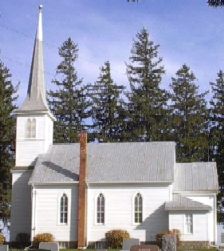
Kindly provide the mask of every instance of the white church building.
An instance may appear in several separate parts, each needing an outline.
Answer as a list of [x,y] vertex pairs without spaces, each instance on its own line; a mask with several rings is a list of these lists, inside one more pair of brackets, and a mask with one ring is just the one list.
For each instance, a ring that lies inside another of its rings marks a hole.
[[90,243],[105,241],[105,232],[115,229],[122,229],[127,230],[132,238],[138,238],[143,242],[154,241],[156,234],[170,229],[180,229],[182,241],[216,243],[217,235],[216,195],[218,191],[218,181],[216,164],[212,162],[176,163],[175,142],[113,143],[87,143],[87,135],[83,132],[80,137],[80,143],[68,144],[53,144],[53,126],[55,119],[47,104],[44,80],[42,17],[42,7],[40,7],[38,26],[36,35],[27,95],[25,100],[21,107],[15,111],[17,120],[16,129],[16,164],[12,171],[12,201],[11,224],[11,241],[15,241],[17,233],[28,233],[32,238],[39,233],[50,233],[63,245],[78,245],[78,247],[85,247]]

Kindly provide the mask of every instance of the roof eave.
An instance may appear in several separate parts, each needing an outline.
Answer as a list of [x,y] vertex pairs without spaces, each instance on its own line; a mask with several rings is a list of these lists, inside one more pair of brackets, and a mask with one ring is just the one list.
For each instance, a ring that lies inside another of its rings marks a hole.
[[80,182],[78,181],[61,182],[36,182],[30,181],[29,180],[28,185],[35,186],[45,186],[60,185],[72,185],[77,184]]
[[34,116],[37,115],[47,115],[54,121],[56,121],[56,119],[54,115],[47,109],[33,110],[26,110],[18,109],[14,111],[13,110],[13,114],[17,116],[20,115],[25,116],[30,115]]
[[165,211],[210,211],[213,209],[211,207],[203,208],[166,208],[165,206]]
[[168,185],[172,183],[174,181],[102,181],[104,182],[100,181],[88,181],[87,183],[90,185],[105,185],[110,184],[108,185],[117,184],[166,184]]

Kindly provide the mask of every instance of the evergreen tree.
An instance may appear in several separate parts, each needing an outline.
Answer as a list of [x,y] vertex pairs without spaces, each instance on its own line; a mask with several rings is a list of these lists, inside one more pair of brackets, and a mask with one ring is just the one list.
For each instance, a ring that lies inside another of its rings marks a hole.
[[11,187],[11,181],[10,183],[11,178],[10,171],[14,163],[14,151],[15,129],[15,119],[12,115],[13,110],[16,108],[15,103],[16,97],[17,99],[16,93],[16,89],[13,85],[11,81],[11,75],[9,70],[0,60],[0,129],[0,188],[0,218],[5,218],[9,217],[9,209],[8,205],[9,201],[9,191]]
[[95,83],[91,88],[92,110],[93,126],[95,137],[100,141],[107,142],[122,141],[122,126],[123,122],[121,118],[122,110],[122,101],[120,95],[124,87],[116,85],[113,80],[111,76],[111,72],[110,63],[107,61],[101,69],[100,75],[98,79]]
[[215,7],[224,6],[224,0],[209,0],[207,1],[210,6]]
[[[219,7],[222,6],[220,7],[224,6],[224,0],[207,0],[208,5],[214,7]],[[138,0],[125,0],[128,2],[134,2],[138,3],[140,1]]]
[[59,78],[52,81],[56,86],[56,90],[51,90],[48,94],[49,99],[48,99],[50,107],[57,120],[55,124],[54,135],[54,140],[57,142],[71,142],[78,141],[78,134],[81,130],[85,129],[85,121],[89,116],[89,112],[88,108],[90,104],[87,98],[87,88],[82,85],[82,80],[78,78],[77,73],[75,69],[74,64],[78,57],[78,46],[69,37],[62,45],[59,49],[59,55],[62,59],[61,63],[57,67],[56,72]]
[[160,86],[161,80],[165,70],[161,64],[162,59],[158,55],[158,49],[159,45],[154,45],[154,42],[149,39],[149,35],[146,29],[143,28],[137,35],[137,38],[134,42],[131,52],[130,62],[127,66],[127,72],[130,85],[130,92],[127,96],[129,101],[128,106],[130,119],[128,124],[128,128],[130,132],[130,140],[136,141],[155,141],[164,139],[166,127],[166,110],[165,110],[167,99],[167,95],[166,91],[161,89]]
[[196,79],[193,73],[188,66],[184,65],[176,72],[176,78],[172,78],[171,89],[171,105],[170,107],[172,115],[171,139],[177,143],[177,160],[186,162],[187,161],[198,161],[207,160],[208,141],[207,132],[207,111],[205,97],[206,93],[199,94],[198,87],[195,83]]
[[224,214],[221,210],[222,204],[220,203],[224,201],[223,195],[224,191],[224,72],[219,70],[218,75],[216,82],[211,82],[213,97],[212,95],[212,100],[210,102],[210,107],[211,111],[210,116],[211,124],[211,128],[212,150],[213,148],[212,155],[213,159],[215,160],[217,164],[219,183],[220,188],[220,192],[218,196],[218,214],[219,218],[218,216],[219,221],[220,221],[224,222]]

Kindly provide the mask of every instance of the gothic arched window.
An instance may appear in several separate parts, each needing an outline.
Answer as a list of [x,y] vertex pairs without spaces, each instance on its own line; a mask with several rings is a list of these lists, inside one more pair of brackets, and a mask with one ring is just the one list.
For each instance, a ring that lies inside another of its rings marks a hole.
[[34,119],[36,118],[32,119],[31,124],[31,138],[36,138],[36,119]]
[[139,193],[135,196],[134,203],[134,222],[137,223],[142,223],[142,214],[143,202],[142,197],[140,193]]
[[99,196],[97,198],[97,223],[102,224],[106,223],[105,222],[105,199],[103,195],[104,194],[99,194]]
[[26,128],[26,137],[29,138],[35,138],[36,136],[36,120],[35,118],[31,119],[29,119],[31,118],[27,119]]
[[60,223],[66,224],[68,221],[68,198],[66,194],[63,194],[60,200]]

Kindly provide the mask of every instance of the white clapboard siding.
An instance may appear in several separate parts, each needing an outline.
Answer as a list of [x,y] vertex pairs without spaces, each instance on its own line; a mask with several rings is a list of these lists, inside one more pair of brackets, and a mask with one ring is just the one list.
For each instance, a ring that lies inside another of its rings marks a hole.
[[[53,140],[53,122],[51,118],[47,115],[31,116],[26,115],[28,116],[17,116],[17,120],[16,141],[16,166],[29,166],[34,164],[34,162],[40,153],[41,154],[46,153],[50,145],[52,144]],[[32,119],[36,119],[36,137],[34,138],[27,138],[26,132],[27,126],[27,121],[29,118]]]
[[169,228],[172,229],[179,229],[181,233],[181,240],[184,241],[209,241],[207,224],[208,220],[207,214],[202,212],[192,212],[193,214],[193,233],[191,234],[187,234],[185,228],[185,214],[192,213],[188,211],[184,212],[173,212],[169,214]]
[[[195,211],[185,211],[177,212],[179,211],[170,212],[169,217],[169,229],[179,229],[181,232],[181,239],[184,241],[203,241],[216,242],[216,207],[215,203],[216,203],[215,195],[211,193],[211,195],[186,195],[185,193],[185,196],[192,200],[197,201],[206,205],[210,206],[212,209],[211,211],[203,211],[199,212]],[[193,215],[193,233],[191,234],[186,234],[185,231],[185,215],[190,213],[194,214]]]
[[210,196],[206,195],[202,196],[195,196],[197,195],[187,196],[187,197],[193,200],[197,201],[206,205],[208,205],[213,209],[207,213],[208,220],[208,227],[207,225],[208,231],[208,237],[209,241],[214,242],[218,241],[217,240],[217,224],[216,213],[217,215],[216,208],[216,195],[212,194]]
[[[39,233],[52,233],[57,241],[77,241],[77,218],[78,186],[74,184],[72,185],[45,186],[38,188],[33,188],[33,201],[34,205],[33,210],[33,216],[32,237]],[[60,199],[63,194],[66,194],[68,198],[68,224],[60,224]]]
[[[148,185],[142,186],[133,184],[132,185],[96,186],[89,187],[88,192],[88,241],[98,241],[104,239],[107,231],[114,229],[123,229],[128,231],[132,238],[138,238],[142,241],[147,241],[154,240],[157,233],[168,229],[168,216],[164,209],[164,202],[170,200],[170,190],[169,186],[158,186]],[[101,192],[105,198],[105,224],[99,226],[96,221],[96,203],[97,197]],[[137,193],[141,194],[143,198],[143,222],[140,224],[134,224],[134,198]]]
[[28,181],[30,177],[31,173],[31,171],[13,171],[12,180],[12,198],[11,219],[11,225],[10,240],[14,242],[18,233],[26,233],[30,234],[31,232],[31,189],[29,185],[28,187]]

